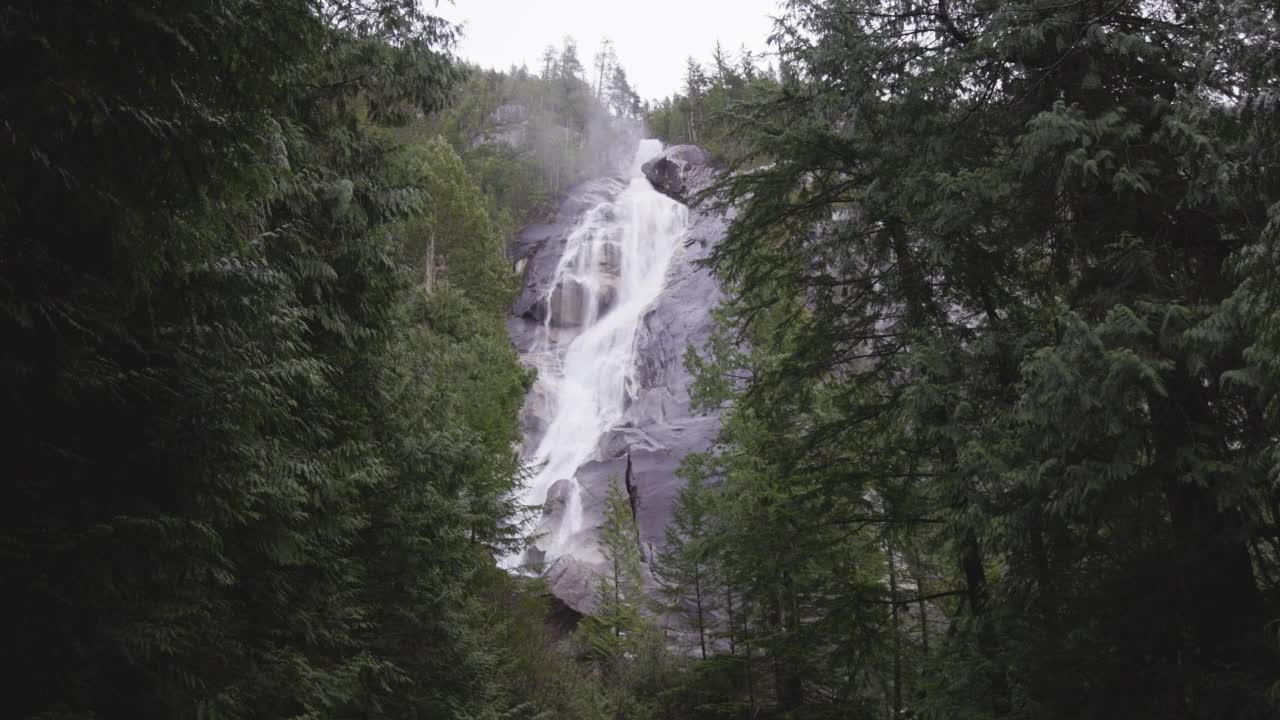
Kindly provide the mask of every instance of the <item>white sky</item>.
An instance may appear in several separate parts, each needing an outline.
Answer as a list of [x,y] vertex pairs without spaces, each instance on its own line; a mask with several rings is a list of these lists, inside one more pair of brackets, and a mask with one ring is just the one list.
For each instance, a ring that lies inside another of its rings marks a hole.
[[615,53],[641,98],[652,99],[668,96],[681,88],[686,58],[691,55],[707,64],[717,39],[735,60],[742,45],[757,53],[767,51],[766,39],[772,28],[771,16],[778,14],[778,0],[553,0],[451,0],[444,0],[435,12],[462,25],[464,34],[457,54],[480,65],[505,70],[512,65],[526,64],[531,71],[538,72],[542,51],[549,43],[559,47],[567,34],[576,40],[580,59],[587,70],[604,36],[613,41]]

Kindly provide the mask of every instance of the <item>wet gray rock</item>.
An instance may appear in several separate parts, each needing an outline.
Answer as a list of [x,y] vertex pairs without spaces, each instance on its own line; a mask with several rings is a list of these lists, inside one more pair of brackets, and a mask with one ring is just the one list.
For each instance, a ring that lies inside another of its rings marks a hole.
[[[705,345],[713,327],[711,312],[721,298],[715,279],[698,264],[723,236],[727,220],[709,211],[692,208],[685,243],[668,268],[664,292],[643,317],[636,339],[636,373],[622,421],[599,440],[594,458],[578,468],[575,476],[581,488],[583,527],[573,544],[581,549],[554,562],[547,573],[552,592],[566,607],[589,615],[594,609],[592,573],[603,571],[603,560],[598,551],[599,529],[603,523],[603,504],[612,477],[628,486],[639,531],[637,542],[647,563],[662,549],[676,495],[685,482],[676,473],[685,455],[710,449],[719,428],[719,415],[692,410],[688,393],[693,380],[683,363],[687,347]],[[524,289],[507,323],[514,345],[527,354],[547,311],[547,299],[555,293],[551,279],[569,233],[587,210],[604,199],[612,200],[626,186],[619,180],[609,178],[587,182],[573,190],[553,222],[524,229],[513,245],[514,258],[526,258]],[[715,180],[715,174],[703,149],[679,145],[644,166],[646,177],[661,191],[684,202]],[[544,529],[554,528],[565,488],[553,487],[548,498],[551,515],[544,519]],[[538,427],[537,414],[547,410],[532,393],[524,417],[526,427]],[[576,327],[552,325],[554,343],[567,342],[577,331]],[[539,360],[526,354],[527,363]],[[601,265],[608,266],[607,251]]]
[[626,474],[626,457],[625,452],[621,456],[600,460],[589,461],[581,466],[575,476],[582,490],[583,523],[587,527],[597,527],[603,524],[604,516],[604,505],[610,479],[615,478],[622,482]]
[[555,271],[569,235],[587,211],[602,202],[613,200],[627,186],[620,178],[606,177],[589,180],[571,189],[555,215],[549,222],[526,226],[509,246],[509,254],[514,264],[523,262],[522,289],[512,308],[512,316],[540,323],[545,316],[547,302],[551,294]]
[[706,450],[704,446],[700,447],[669,448],[633,451],[631,455],[631,481],[636,524],[638,528],[640,549],[647,563],[651,563],[658,551],[665,547],[665,531],[672,515],[672,510],[676,496],[686,482],[675,474],[683,456],[693,450]]
[[596,610],[597,602],[595,595],[595,579],[597,571],[592,565],[572,555],[565,555],[555,560],[547,570],[545,576],[551,593],[569,608],[583,615],[590,615]]
[[645,390],[668,396],[677,402],[675,407],[665,406],[669,412],[688,416],[688,392],[693,379],[684,366],[684,354],[690,345],[701,349],[708,340],[713,326],[710,313],[720,302],[721,295],[716,281],[709,271],[699,265],[725,232],[727,219],[715,214],[691,211],[689,231],[682,249],[668,270],[664,293],[644,317],[637,338],[637,370],[641,385]]
[[600,266],[602,271],[614,276],[618,276],[621,271],[621,247],[617,238],[613,238],[608,241],[601,244],[601,249]]
[[[556,327],[580,327],[586,323],[589,305],[589,289],[581,285],[573,278],[567,278],[553,289],[549,301],[545,307],[550,314],[549,323]],[[596,290],[597,317],[608,311],[617,301],[617,277],[605,276],[604,280]],[[534,316],[541,317],[540,306],[534,306]]]
[[518,150],[525,148],[529,143],[529,129],[528,125],[529,111],[526,106],[518,104],[502,104],[487,116],[488,126],[486,130],[477,133],[471,137],[470,144],[473,149],[486,145],[503,145]]
[[630,446],[631,469],[636,496],[636,519],[647,558],[664,546],[664,532],[677,494],[686,481],[675,475],[681,461],[689,453],[706,451],[714,442],[719,429],[719,413],[694,411],[688,395],[694,379],[683,363],[688,347],[702,348],[708,340],[714,327],[711,312],[722,299],[717,283],[709,271],[698,264],[724,235],[727,219],[717,214],[693,209],[689,212],[689,229],[683,246],[668,268],[664,292],[644,316],[636,338],[636,361],[638,388],[624,415],[623,426],[631,437],[645,439]]
[[717,174],[711,163],[710,154],[702,148],[694,145],[677,145],[666,149],[661,155],[642,164],[642,172],[656,190],[684,204],[689,204],[696,195],[710,186]]
[[545,385],[541,380],[536,380],[527,395],[519,417],[525,446],[535,446],[547,429],[547,418],[550,412],[549,401]]
[[616,428],[604,434],[600,440],[597,451],[598,456],[601,461],[615,460],[625,458],[628,452],[632,451],[661,449],[661,444],[642,430],[624,425]]
[[569,483],[567,479],[560,479],[553,483],[547,490],[547,496],[544,503],[543,514],[543,518],[553,518],[558,516],[563,510],[567,502]]
[[494,111],[489,114],[488,119],[491,124],[501,126],[527,122],[529,118],[529,111],[527,107],[521,104],[509,103],[498,106]]
[[[527,353],[533,348],[543,327],[543,322],[523,317],[508,316],[506,319],[507,333],[517,351],[522,354]],[[558,346],[569,341],[580,332],[580,328],[551,326],[548,328],[551,342]]]
[[[579,468],[576,476],[581,488],[584,529],[581,540],[596,543],[604,520],[604,506],[610,482],[618,482],[625,487],[630,497],[638,529],[637,545],[646,564],[650,564],[656,552],[664,546],[664,533],[670,518],[674,498],[684,481],[675,476],[675,471],[684,453],[649,442],[644,445],[634,446],[619,457],[589,462]],[[581,552],[581,558],[594,566],[603,568],[603,558],[598,551]]]
[[542,516],[540,524],[544,529],[553,529],[560,527],[568,502],[568,495],[570,487],[569,479],[559,479],[548,488],[547,493],[542,509]]

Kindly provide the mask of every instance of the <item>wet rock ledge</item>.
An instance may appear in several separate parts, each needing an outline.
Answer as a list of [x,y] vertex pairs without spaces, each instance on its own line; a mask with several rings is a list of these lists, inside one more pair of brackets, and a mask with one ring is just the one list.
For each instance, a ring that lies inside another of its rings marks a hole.
[[712,166],[710,154],[703,148],[693,145],[677,145],[668,148],[660,155],[646,162],[642,167],[642,172],[656,190],[688,206],[696,196],[714,182],[717,172]]

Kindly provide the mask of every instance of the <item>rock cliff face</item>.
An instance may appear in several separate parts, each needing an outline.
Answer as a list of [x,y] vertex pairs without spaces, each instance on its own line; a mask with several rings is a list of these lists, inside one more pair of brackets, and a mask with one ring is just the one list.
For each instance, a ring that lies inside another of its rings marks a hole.
[[[687,346],[704,344],[711,330],[711,312],[721,297],[711,274],[696,265],[724,234],[724,218],[691,209],[656,296],[639,310],[631,341],[630,364],[622,410],[602,431],[591,454],[573,470],[573,478],[558,478],[545,490],[542,530],[551,537],[558,533],[574,510],[573,483],[577,483],[581,530],[553,557],[547,575],[554,594],[571,610],[589,614],[594,608],[592,573],[602,568],[597,537],[610,476],[622,478],[632,495],[643,557],[649,562],[660,547],[675,497],[683,482],[675,473],[684,455],[708,449],[718,429],[718,416],[691,411],[689,397],[691,377],[682,362]],[[622,178],[606,177],[590,180],[571,190],[552,222],[523,229],[511,247],[518,266],[523,267],[524,286],[508,321],[510,336],[525,362],[542,372],[524,407],[525,457],[543,442],[556,409],[556,356],[583,331],[582,302],[564,300],[579,292],[574,281],[557,274],[573,233],[585,223],[608,225],[610,212],[625,212],[620,196],[638,191]],[[692,146],[678,146],[664,152],[643,165],[644,176],[661,193],[686,201],[714,178],[705,151]],[[598,252],[599,278],[618,277],[628,257]],[[617,296],[596,281],[592,297],[599,304],[600,322],[607,322]],[[644,225],[645,218],[628,217],[618,222]]]
[[503,145],[517,149],[523,148],[528,140],[528,130],[529,112],[527,107],[517,104],[503,104],[494,110],[487,118],[488,130],[476,133],[471,139],[471,147],[475,148],[484,145]]
[[[588,212],[614,200],[626,187],[625,181],[618,177],[601,177],[585,181],[571,189],[550,222],[526,226],[511,244],[510,251],[518,266],[522,267],[523,287],[512,309],[512,316],[534,323],[524,330],[535,330],[557,303],[549,302],[553,293],[560,292],[563,296],[564,288],[554,286],[557,267],[564,253],[570,233],[581,223]],[[529,346],[533,338],[513,338],[518,349]]]

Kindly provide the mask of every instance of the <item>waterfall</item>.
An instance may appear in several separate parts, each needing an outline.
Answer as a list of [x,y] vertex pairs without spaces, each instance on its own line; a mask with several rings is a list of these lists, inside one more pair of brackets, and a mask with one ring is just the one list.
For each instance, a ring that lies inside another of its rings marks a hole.
[[619,423],[628,404],[639,392],[635,376],[635,341],[642,316],[663,291],[667,270],[687,230],[687,208],[654,190],[641,172],[641,164],[663,151],[659,140],[640,140],[632,163],[628,185],[616,198],[591,208],[569,235],[546,300],[549,309],[535,346],[541,380],[547,390],[549,424],[540,441],[525,458],[534,475],[525,490],[525,504],[545,504],[553,485],[564,480],[563,509],[556,527],[547,527],[539,545],[548,561],[567,554],[595,554],[593,535],[583,538],[583,490],[575,476],[579,467],[597,457],[601,438]]

